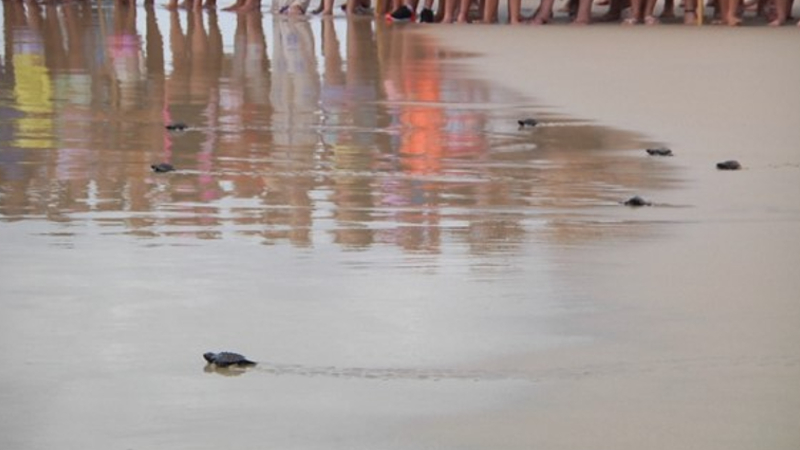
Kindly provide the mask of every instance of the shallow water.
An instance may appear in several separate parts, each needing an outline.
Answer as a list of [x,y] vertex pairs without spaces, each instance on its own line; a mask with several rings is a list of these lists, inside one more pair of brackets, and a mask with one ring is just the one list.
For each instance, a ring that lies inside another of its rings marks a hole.
[[[618,203],[640,190],[666,189],[680,181],[670,164],[639,156],[646,142],[632,133],[599,127],[584,119],[560,117],[535,101],[467,76],[458,62],[469,55],[449,54],[414,29],[341,18],[288,21],[266,16],[102,7],[78,2],[37,8],[5,1],[0,75],[0,350],[13,364],[0,368],[0,446],[7,448],[201,448],[234,443],[251,448],[267,442],[279,448],[358,447],[404,448],[414,442],[407,430],[431,416],[496,408],[540,383],[606,369],[557,368],[537,373],[491,367],[490,361],[596,338],[569,325],[570,317],[603,308],[583,282],[597,274],[580,271],[580,252],[658,236],[663,218],[655,206],[642,214]],[[236,350],[262,363],[234,380],[204,371],[201,354],[209,350]],[[164,161],[175,165],[176,172],[156,175],[148,166]],[[515,120],[532,115],[544,124],[520,130]],[[183,121],[191,127],[186,132],[168,132],[163,125]]]

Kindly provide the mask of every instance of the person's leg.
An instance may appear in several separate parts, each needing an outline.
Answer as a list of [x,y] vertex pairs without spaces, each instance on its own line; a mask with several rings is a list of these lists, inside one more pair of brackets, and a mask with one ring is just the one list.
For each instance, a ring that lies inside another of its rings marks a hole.
[[552,12],[554,5],[554,0],[542,0],[540,4],[538,9],[534,15],[530,20],[532,24],[539,25],[548,23],[552,16]]
[[567,11],[570,18],[574,20],[574,19],[577,15],[578,10],[579,6],[579,0],[568,0],[566,5],[565,6]]
[[665,0],[663,8],[660,17],[666,19],[671,19],[675,17],[674,8],[674,0]]
[[643,13],[644,19],[644,23],[647,25],[654,25],[659,23],[658,18],[654,15],[654,11],[656,0],[644,0],[644,9]]
[[769,26],[781,26],[786,22],[788,14],[788,7],[789,5],[787,0],[775,0],[775,15],[774,19],[769,22]]
[[643,6],[644,0],[631,0],[631,12],[630,16],[621,22],[625,25],[630,25],[639,24],[642,20]]
[[456,21],[460,23],[464,24],[469,22],[469,18],[470,10],[472,4],[472,0],[460,0],[458,13]]
[[435,22],[438,23],[442,22],[444,16],[445,8],[445,1],[440,0],[437,2],[437,6],[435,14]]
[[585,25],[591,23],[591,14],[592,0],[579,0],[578,9],[575,18],[572,23],[579,25]]
[[508,0],[508,4],[509,24],[516,25],[520,23],[521,5],[521,0]]
[[731,26],[736,26],[741,24],[741,20],[738,15],[738,8],[740,1],[738,0],[718,0],[720,7],[720,16],[722,23]]
[[439,1],[444,4],[444,14],[442,18],[441,23],[446,23],[448,24],[453,22],[455,14],[457,2],[459,0],[444,0],[444,2]]
[[244,0],[243,4],[236,11],[245,12],[256,11],[260,10],[261,6],[261,0]]
[[483,23],[495,23],[497,20],[498,0],[485,0],[483,11],[482,20]]
[[705,1],[703,0],[686,0],[684,9],[683,22],[686,25],[697,25],[697,14],[696,10],[698,1]]

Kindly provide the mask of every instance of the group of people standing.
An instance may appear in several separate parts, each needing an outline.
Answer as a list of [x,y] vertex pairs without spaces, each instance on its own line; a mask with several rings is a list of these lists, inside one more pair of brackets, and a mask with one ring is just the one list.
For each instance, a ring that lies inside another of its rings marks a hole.
[[[453,23],[498,23],[499,0],[439,0],[434,10],[434,0],[422,0],[423,4],[419,9],[420,0],[376,0],[377,4],[374,8],[370,0],[347,0],[339,7],[346,15],[372,15],[383,16],[388,22]],[[588,24],[592,22],[617,22],[627,25],[644,24],[653,26],[663,19],[672,21],[676,18],[675,0],[665,0],[660,15],[655,14],[656,0],[565,0],[566,4],[558,10],[567,14],[574,24]],[[771,26],[781,26],[792,20],[791,11],[795,0],[679,0],[679,8],[683,9],[683,23],[691,25],[703,20],[703,6],[713,9],[711,23],[735,26],[742,24],[747,13],[749,18],[762,19]],[[540,25],[550,22],[554,16],[555,0],[542,0],[532,15],[526,17],[522,12],[521,0],[507,0],[509,24],[527,24]],[[294,16],[309,14],[333,15],[335,9],[334,0],[318,0],[318,6],[311,10],[311,0],[272,0],[272,13]],[[216,0],[169,0],[166,8],[175,9],[180,7],[199,8],[216,8]],[[244,12],[261,10],[261,0],[235,0],[234,4],[221,8],[226,11]],[[592,17],[592,6],[608,6],[607,12],[600,17]],[[150,4],[154,0],[144,0]]]
[[[698,4],[698,0],[681,0],[679,6],[683,11],[683,23],[688,24],[696,24],[702,15],[702,6],[713,7],[713,23],[732,25],[741,25],[746,12],[753,11],[752,17],[765,19],[768,24],[774,26],[782,25],[791,19],[791,10],[795,0],[708,0],[708,4]],[[494,23],[498,21],[498,0],[440,0],[435,13],[433,8],[434,0],[424,0],[418,21],[422,23],[468,23],[473,22]],[[653,25],[660,23],[660,19],[675,19],[675,0],[665,0],[660,16],[655,15],[656,0],[599,0],[594,4],[608,7],[608,11],[602,16],[593,19],[602,22],[619,22],[626,25],[642,24]],[[534,13],[526,18],[522,13],[521,0],[508,0],[508,21],[512,24],[528,23],[536,25],[546,24],[552,20],[554,15],[555,0],[541,0]],[[390,11],[384,12],[388,22],[416,21],[419,0],[392,0]],[[559,11],[567,13],[574,24],[587,24],[593,21],[592,12],[593,0],[566,0],[566,4]],[[364,0],[347,0],[349,4]]]

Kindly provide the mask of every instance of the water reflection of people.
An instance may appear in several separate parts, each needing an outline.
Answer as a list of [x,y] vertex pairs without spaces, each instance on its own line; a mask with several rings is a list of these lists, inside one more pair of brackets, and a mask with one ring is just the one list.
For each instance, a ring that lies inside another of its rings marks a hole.
[[[221,195],[218,178],[214,175],[217,145],[219,141],[218,127],[220,110],[220,96],[219,89],[223,58],[222,39],[216,12],[193,9],[186,12],[187,19],[186,33],[182,29],[178,11],[170,11],[170,42],[173,58],[173,71],[166,81],[164,115],[165,122],[185,121],[195,127],[198,131],[177,137],[161,129],[165,140],[162,161],[167,162],[174,158],[177,165],[198,170],[195,178],[183,178],[175,191],[204,202],[215,200]],[[215,207],[192,207],[195,222],[208,227],[202,238],[218,237],[219,230],[209,231],[219,225],[220,221]],[[176,154],[181,154],[181,159],[177,160]]]
[[317,134],[312,130],[316,123],[316,113],[320,87],[314,46],[314,41],[310,25],[307,21],[291,20],[276,18],[273,23],[273,72],[270,98],[274,109],[273,124],[275,131],[275,143],[282,146],[299,147],[312,146],[318,142]]
[[[263,26],[263,16],[259,11],[254,13],[237,15],[229,77],[231,81],[220,86],[221,116],[222,135],[218,147],[220,153],[226,157],[224,168],[227,180],[232,181],[233,195],[242,198],[256,198],[263,193],[264,187],[259,178],[253,176],[261,167],[250,157],[256,152],[266,152],[272,147],[270,127],[272,112],[270,101],[270,88],[271,82],[270,63],[267,53],[267,44]],[[244,225],[250,223],[254,219],[241,217],[233,220]]]
[[[336,172],[332,175],[333,193],[331,198],[335,205],[334,216],[338,223],[334,233],[335,242],[349,246],[364,246],[372,244],[374,231],[366,224],[373,219],[374,200],[372,194],[375,164],[377,142],[379,136],[385,139],[385,135],[375,132],[381,128],[379,121],[382,117],[376,102],[378,94],[377,79],[377,56],[371,22],[352,18],[347,20],[347,71],[343,70],[342,50],[333,19],[325,17],[322,26],[322,46],[325,57],[321,105],[325,128],[322,135],[326,147],[331,149]],[[355,125],[357,130],[350,129]]]
[[108,52],[110,59],[111,74],[118,87],[120,95],[120,106],[124,109],[129,109],[139,101],[137,89],[139,83],[144,80],[141,63],[143,57],[140,38],[136,29],[136,18],[137,8],[123,4],[113,9],[112,15],[113,19],[113,27],[112,32],[108,37]]
[[14,76],[14,96],[19,110],[25,114],[17,120],[18,138],[13,144],[20,148],[53,148],[52,136],[53,128],[52,114],[54,106],[52,102],[53,92],[53,85],[46,66],[46,42],[43,34],[46,28],[43,20],[41,7],[35,3],[31,3],[11,14],[12,18],[19,21],[17,26],[11,27],[12,57],[12,64]]
[[440,244],[440,218],[437,184],[419,176],[440,173],[443,153],[445,116],[440,101],[440,62],[434,58],[417,59],[419,50],[425,50],[417,39],[422,36],[413,36],[391,29],[387,37],[389,44],[385,49],[383,72],[384,88],[387,99],[393,104],[390,111],[398,134],[394,137],[393,146],[399,158],[400,167],[404,172],[417,176],[384,182],[381,197],[384,204],[400,207],[394,212],[394,220],[400,224],[396,229],[381,232],[381,240],[389,240],[410,250],[437,251]]
[[[270,93],[271,79],[270,61],[267,55],[267,46],[263,26],[263,17],[261,13],[237,15],[237,23],[234,39],[234,51],[231,68],[231,78],[237,81],[229,87],[236,90],[236,100],[231,99],[237,107],[232,113],[240,114],[240,118],[235,122],[257,126],[267,123],[271,115]],[[241,131],[246,136],[252,134],[253,128],[249,128]]]
[[[314,164],[318,142],[317,125],[317,107],[319,100],[319,79],[312,31],[307,21],[275,17],[273,21],[273,57],[271,62],[272,72],[269,97],[272,106],[271,129],[273,146],[270,150],[270,165],[273,170],[261,178],[267,193],[262,200],[268,205],[278,204],[289,208],[277,209],[268,207],[263,214],[263,223],[268,226],[262,233],[269,242],[277,238],[287,238],[296,246],[307,246],[311,244],[312,204],[310,193],[315,184],[315,175],[309,171]],[[281,226],[289,228],[281,230]]]
[[[49,80],[42,79],[46,77],[43,42],[36,32],[41,29],[40,22],[31,24],[28,19],[27,13],[38,11],[38,6],[33,6],[27,11],[21,2],[3,1],[3,40],[5,44],[4,58],[0,67],[0,92],[12,93],[16,103],[6,106],[5,102],[0,102],[0,175],[0,214],[7,217],[17,217],[22,215],[41,212],[40,205],[31,205],[32,201],[28,191],[33,183],[32,179],[35,166],[24,163],[31,158],[28,149],[48,142],[38,142],[29,135],[30,129],[48,132],[51,128],[47,122],[36,121],[31,122],[23,110],[27,108],[38,109],[51,107],[38,93],[40,88],[50,89]],[[24,75],[34,75],[27,85],[19,86],[18,80]]]

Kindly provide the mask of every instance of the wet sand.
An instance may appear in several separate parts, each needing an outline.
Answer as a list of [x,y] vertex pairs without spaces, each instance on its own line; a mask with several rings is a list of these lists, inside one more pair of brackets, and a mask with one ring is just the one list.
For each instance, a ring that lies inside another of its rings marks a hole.
[[[642,29],[556,27],[538,30],[497,27],[372,27],[369,21],[273,22],[240,15],[233,24],[194,14],[185,35],[179,27],[184,13],[141,14],[103,22],[121,37],[108,53],[92,14],[79,14],[80,26],[49,10],[50,29],[6,16],[3,67],[0,132],[0,349],[8,362],[0,370],[0,448],[316,448],[796,449],[800,440],[798,262],[800,235],[798,132],[796,30]],[[261,363],[251,371],[219,370],[203,366],[203,351],[238,350]],[[701,59],[687,61],[685,49],[697,33],[713,38]],[[32,94],[20,80],[28,75],[53,91],[53,105]],[[652,88],[681,85],[697,69],[722,84],[701,83],[687,90]],[[640,66],[629,60],[631,44],[663,56]],[[647,144],[670,145],[677,156],[658,160],[641,151]],[[637,193],[657,203],[651,208],[629,209],[617,202]],[[746,169],[732,174],[715,171],[716,160],[738,158]],[[517,130],[519,115],[542,117],[547,124],[534,130]],[[167,120],[185,120],[196,128],[180,135],[162,130]],[[165,176],[149,173],[148,164],[165,160],[181,169]],[[480,51],[492,56],[447,60],[446,54]],[[680,118],[696,114],[704,122],[693,127]],[[67,32],[75,49],[54,44]],[[519,56],[521,33],[532,42]],[[560,57],[575,52],[593,55],[590,59]],[[729,76],[732,67],[741,67],[743,78]]]
[[[490,27],[479,33],[468,26],[425,30],[460,50],[482,54],[469,65],[476,73],[526,94],[565,113],[586,115],[610,126],[637,131],[672,148],[676,157],[648,161],[680,168],[684,183],[675,189],[635,191],[654,202],[684,207],[639,209],[629,220],[662,223],[662,237],[577,252],[576,282],[584,282],[583,270],[590,273],[591,291],[608,307],[562,325],[570,329],[589,330],[599,338],[582,347],[518,356],[504,363],[535,368],[587,364],[586,377],[579,382],[549,384],[537,401],[520,401],[506,411],[441,424],[460,445],[490,446],[500,434],[506,448],[609,448],[793,449],[800,445],[797,419],[800,415],[800,301],[800,200],[795,193],[800,189],[800,92],[794,80],[800,79],[800,29],[662,27],[654,29],[599,26],[586,28],[552,27],[537,29]],[[735,173],[717,172],[713,163],[728,159],[739,159],[745,169]]]

